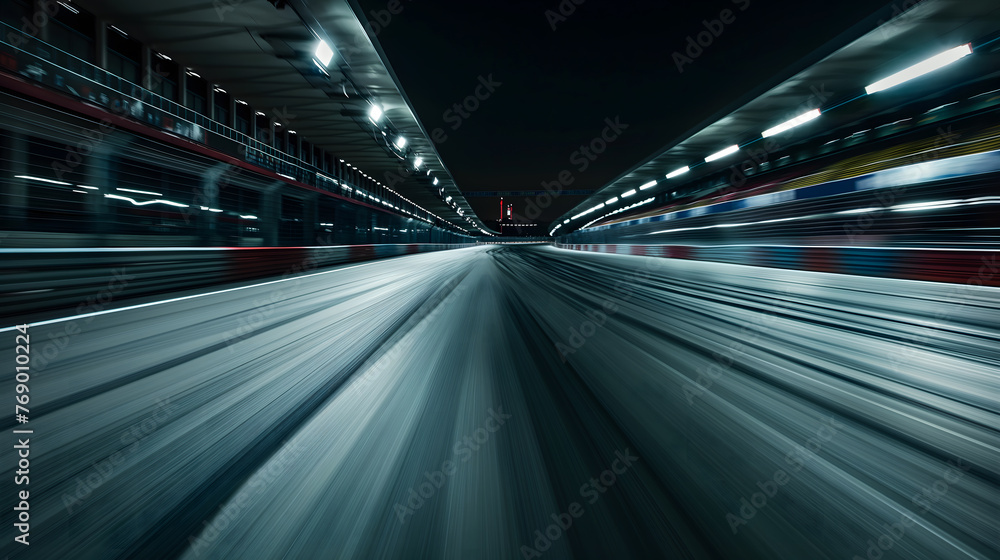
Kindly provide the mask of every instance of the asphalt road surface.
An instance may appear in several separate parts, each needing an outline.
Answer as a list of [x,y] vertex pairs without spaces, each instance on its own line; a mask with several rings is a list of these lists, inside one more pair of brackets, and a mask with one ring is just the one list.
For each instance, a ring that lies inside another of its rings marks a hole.
[[[4,456],[4,524],[14,525],[18,490],[30,488],[30,546],[8,540],[0,553],[11,558],[428,559],[602,558],[933,559],[1000,559],[1000,290],[972,285],[941,284],[568,251],[542,246],[472,248],[351,265],[290,279],[141,306],[123,300],[101,315],[57,318],[31,326],[30,484],[16,487],[15,433]],[[13,366],[16,331],[0,331],[4,358]],[[0,396],[14,401],[15,381],[13,373],[2,377]],[[19,430],[12,413],[3,427]]]

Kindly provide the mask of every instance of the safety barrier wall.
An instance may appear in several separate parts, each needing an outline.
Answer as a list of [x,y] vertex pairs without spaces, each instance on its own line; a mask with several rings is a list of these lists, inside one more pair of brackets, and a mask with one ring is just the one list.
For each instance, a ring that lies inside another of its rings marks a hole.
[[556,244],[560,248],[573,250],[682,259],[854,275],[990,286],[1000,286],[1000,251],[951,249],[799,246],[709,246],[678,245],[596,244]]
[[322,267],[410,254],[468,247],[474,244],[381,244],[319,247],[265,248],[152,248],[52,249],[0,249],[3,265],[0,269],[0,317],[19,322],[29,320],[44,311],[59,310],[75,313],[87,313],[101,310],[123,299],[268,277],[278,278],[316,270]]

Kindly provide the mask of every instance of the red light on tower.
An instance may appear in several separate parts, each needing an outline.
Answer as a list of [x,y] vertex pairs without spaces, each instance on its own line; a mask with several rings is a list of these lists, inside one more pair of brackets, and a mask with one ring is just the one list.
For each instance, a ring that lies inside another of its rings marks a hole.
[[503,197],[501,197],[500,202],[500,210],[501,208],[500,217],[500,221],[504,220],[503,219],[504,210],[504,206]]

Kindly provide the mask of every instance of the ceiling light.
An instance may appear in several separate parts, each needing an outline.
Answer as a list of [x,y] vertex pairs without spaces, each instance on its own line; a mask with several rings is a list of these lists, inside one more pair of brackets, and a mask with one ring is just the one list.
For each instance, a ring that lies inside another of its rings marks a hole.
[[330,46],[323,40],[320,40],[314,52],[315,59],[324,67],[327,67],[332,59],[334,53]]
[[646,190],[653,187],[657,185],[657,181],[654,180],[644,184],[639,187],[639,190]]
[[738,151],[740,146],[736,145],[733,145],[728,147],[705,158],[705,161],[708,162],[714,161],[722,158]]
[[821,113],[819,109],[815,109],[776,126],[767,130],[762,133],[762,138],[767,138],[781,133],[819,117]]
[[666,175],[667,179],[673,178],[682,174],[686,173],[691,169],[687,166],[684,166],[673,171]]
[[943,67],[956,61],[972,53],[971,43],[963,45],[950,49],[876,82],[866,87],[866,94],[871,94],[885,90]]

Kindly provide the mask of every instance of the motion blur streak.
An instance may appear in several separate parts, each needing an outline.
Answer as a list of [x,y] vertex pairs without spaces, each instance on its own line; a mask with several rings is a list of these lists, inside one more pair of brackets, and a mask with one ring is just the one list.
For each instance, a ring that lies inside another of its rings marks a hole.
[[[285,284],[261,286],[95,317],[72,336],[59,323],[31,328],[36,341],[61,340],[48,368],[32,376],[32,558],[789,558],[998,559],[1000,504],[998,290],[993,288],[572,251],[540,246],[470,248],[402,257]],[[13,394],[13,376],[3,377],[3,394]],[[29,557],[5,543],[11,558]]]

